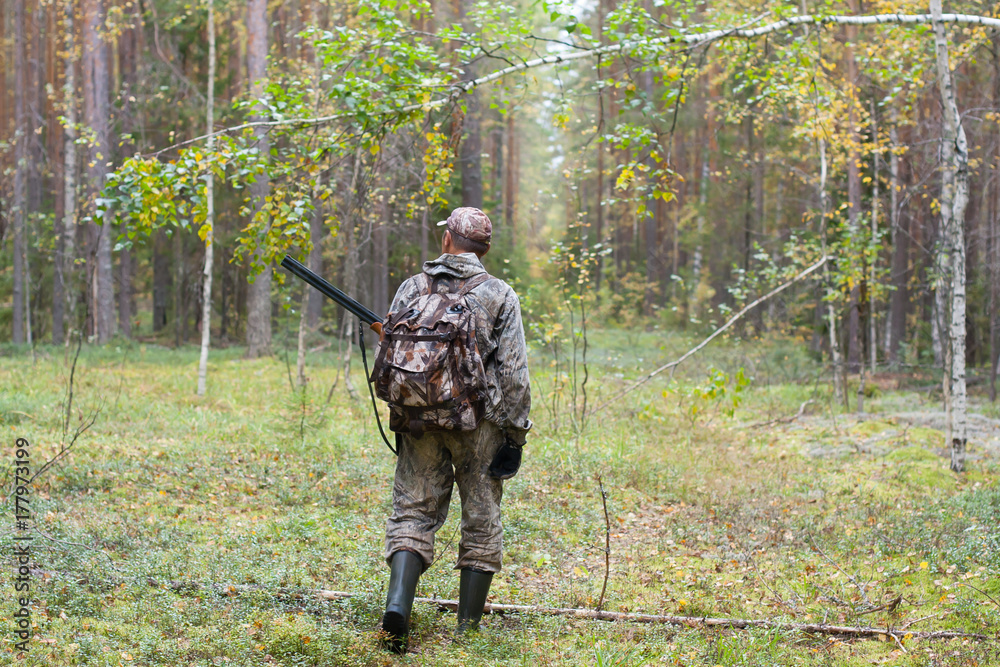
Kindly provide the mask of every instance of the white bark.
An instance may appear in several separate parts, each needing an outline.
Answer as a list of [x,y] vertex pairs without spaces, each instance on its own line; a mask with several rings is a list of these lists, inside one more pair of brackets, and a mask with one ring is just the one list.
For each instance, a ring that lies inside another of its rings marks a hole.
[[[727,28],[641,40],[628,41],[562,54],[555,54],[518,63],[470,81],[459,81],[452,84],[450,93],[446,96],[432,101],[404,106],[395,111],[400,115],[419,110],[428,111],[446,106],[462,95],[478,87],[517,73],[540,67],[611,54],[627,53],[637,49],[660,45],[681,44],[702,46],[725,39],[738,38],[750,39],[802,25],[919,25],[931,23],[931,14],[880,14],[867,16],[814,16],[804,15],[792,16],[754,29]],[[310,127],[353,117],[353,111],[323,116],[264,121],[252,121],[214,132],[214,136],[255,128],[290,126]],[[961,14],[942,14],[939,22],[977,25],[1000,28],[1000,18]],[[203,135],[160,149],[150,155],[154,156],[188,144],[204,141],[209,135]]]
[[968,145],[957,106],[950,68],[948,47],[941,16],[941,0],[931,0],[938,84],[942,107],[942,131],[941,152],[942,164],[941,215],[942,249],[946,254],[941,267],[949,272],[944,281],[949,289],[949,316],[947,320],[950,364],[946,364],[944,382],[950,385],[950,399],[946,403],[946,444],[951,447],[951,469],[959,473],[964,469],[967,434],[967,402],[965,373],[966,295],[964,218],[968,197]]
[[[205,238],[205,255],[203,277],[201,349],[198,374],[197,395],[204,396],[206,392],[207,374],[207,365],[210,343],[213,257],[214,221],[214,174],[210,169],[206,178],[206,220],[207,234]],[[215,22],[213,0],[207,0],[208,13],[207,22],[209,53],[206,112],[207,133],[212,134],[214,120],[214,91],[216,68]],[[209,140],[208,147],[209,153],[214,147],[214,138]]]

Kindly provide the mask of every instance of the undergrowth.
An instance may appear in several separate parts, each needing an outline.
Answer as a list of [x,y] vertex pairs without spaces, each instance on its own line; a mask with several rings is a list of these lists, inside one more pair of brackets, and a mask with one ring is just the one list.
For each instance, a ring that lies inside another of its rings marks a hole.
[[[607,665],[996,665],[997,642],[904,640],[902,644],[774,630],[715,630],[522,614],[486,617],[481,633],[455,639],[454,616],[417,604],[411,653],[400,659],[378,650],[376,636],[388,575],[381,553],[395,460],[380,441],[365,394],[352,401],[340,384],[325,402],[338,368],[332,352],[309,357],[309,387],[292,392],[282,356],[246,362],[236,348],[212,354],[207,398],[194,396],[197,350],[123,344],[85,350],[79,361],[70,430],[101,404],[100,418],[66,457],[32,485],[31,507],[36,523],[32,585],[34,636],[23,665],[381,665],[388,664]],[[893,413],[925,400],[883,378],[862,419],[847,413],[831,398],[824,373],[792,344],[731,342],[710,349],[670,377],[664,374],[583,421],[574,419],[554,357],[541,345],[531,351],[535,426],[520,474],[504,486],[505,564],[491,591],[492,601],[550,607],[596,607],[606,573],[609,578],[604,610],[972,632],[995,636],[1000,632],[1000,492],[996,451],[973,444],[967,473],[950,473],[937,430],[901,421]],[[32,442],[33,467],[57,453],[62,442],[69,368],[63,348],[41,348],[35,364],[27,354],[0,356],[0,427]],[[661,332],[596,332],[590,334],[589,405],[595,407],[631,380],[688,349],[691,341]],[[417,595],[454,599],[457,593],[458,500],[437,539],[438,558],[421,579]],[[15,607],[10,567],[0,575],[0,612],[10,619]],[[351,592],[351,599],[323,602],[312,593],[318,588]],[[14,656],[14,639],[0,639],[0,655]],[[608,494],[608,518],[601,506],[598,474]],[[605,572],[604,545],[611,538],[611,571]],[[13,532],[5,532],[0,547],[11,553]],[[357,363],[353,384],[364,389]]]

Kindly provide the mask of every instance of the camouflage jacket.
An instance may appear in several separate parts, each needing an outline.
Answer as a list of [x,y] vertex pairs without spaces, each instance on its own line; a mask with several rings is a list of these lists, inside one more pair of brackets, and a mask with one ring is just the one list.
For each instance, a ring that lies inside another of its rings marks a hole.
[[[492,279],[474,288],[466,300],[476,308],[476,337],[486,373],[488,389],[488,400],[485,418],[503,429],[516,440],[523,444],[525,435],[532,425],[529,415],[531,401],[526,346],[518,298],[512,288],[500,279]],[[444,254],[438,258],[424,263],[422,271],[435,278],[469,278],[486,270],[474,253]],[[392,301],[390,313],[398,312],[402,304],[411,302],[419,296],[419,282],[410,277],[401,285]]]

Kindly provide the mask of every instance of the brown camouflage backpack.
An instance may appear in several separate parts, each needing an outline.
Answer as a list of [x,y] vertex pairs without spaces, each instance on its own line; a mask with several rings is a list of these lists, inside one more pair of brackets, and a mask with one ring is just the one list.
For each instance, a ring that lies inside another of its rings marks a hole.
[[466,298],[471,290],[493,277],[484,272],[467,279],[441,278],[452,286],[448,292],[438,292],[438,280],[424,273],[414,278],[422,282],[419,296],[411,302],[401,304],[396,312],[390,312],[384,322],[371,378],[377,396],[390,405],[390,430],[397,432],[408,432],[419,438],[425,431],[448,430],[470,431],[478,426],[485,412],[487,389],[486,375],[475,332],[475,313]]

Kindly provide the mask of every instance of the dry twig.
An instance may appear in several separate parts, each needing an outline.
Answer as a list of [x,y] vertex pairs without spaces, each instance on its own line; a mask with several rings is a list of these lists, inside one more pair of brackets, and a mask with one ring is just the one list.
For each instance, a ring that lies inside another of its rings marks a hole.
[[607,495],[603,488],[602,479],[598,474],[597,479],[599,484],[606,526],[606,542],[604,551],[605,557],[605,574],[597,609],[599,612],[603,607],[610,571],[610,520],[607,505]]

